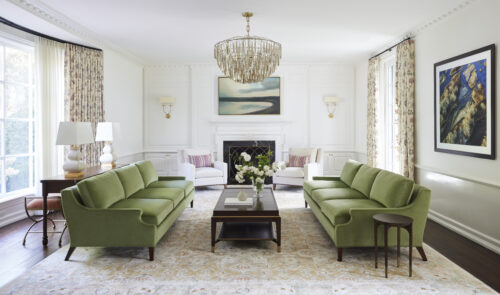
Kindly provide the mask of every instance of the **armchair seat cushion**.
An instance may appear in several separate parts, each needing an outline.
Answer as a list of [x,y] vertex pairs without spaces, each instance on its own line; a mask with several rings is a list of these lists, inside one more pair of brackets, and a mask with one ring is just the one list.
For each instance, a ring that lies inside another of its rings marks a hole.
[[159,199],[172,200],[174,208],[184,199],[184,190],[177,188],[146,188],[135,193],[129,198],[140,199]]
[[196,168],[195,173],[195,178],[208,178],[219,177],[223,177],[223,171],[220,170],[215,168],[209,167],[199,167],[201,168]]
[[313,191],[311,196],[313,200],[317,202],[318,204],[324,201],[334,199],[368,199],[364,195],[356,190],[348,188],[328,188],[326,189],[317,189]]
[[341,199],[327,200],[319,203],[321,210],[334,226],[340,224],[344,224],[350,220],[350,209],[355,208],[383,208],[383,206],[375,201],[371,200],[364,198],[366,199]]
[[144,222],[158,226],[168,215],[172,211],[174,207],[172,200],[156,199],[144,199],[130,198],[123,200],[119,201],[110,206],[110,208],[118,208],[137,209],[141,209],[143,213],[141,217]]
[[305,191],[311,196],[313,191],[318,189],[333,188],[349,188],[346,184],[339,180],[314,180],[310,181],[305,181],[303,186]]
[[278,177],[282,177],[299,178],[304,178],[304,169],[301,167],[286,167],[285,169],[281,169],[277,171],[275,175]]
[[151,183],[147,188],[176,188],[180,189],[184,191],[184,197],[188,196],[194,189],[194,184],[192,181],[182,180],[175,180],[161,181],[162,180]]

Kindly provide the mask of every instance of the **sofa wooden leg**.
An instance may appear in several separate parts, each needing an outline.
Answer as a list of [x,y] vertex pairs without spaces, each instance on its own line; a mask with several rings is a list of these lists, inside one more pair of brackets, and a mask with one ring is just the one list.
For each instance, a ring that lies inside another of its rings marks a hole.
[[343,248],[337,248],[337,261],[341,262],[342,261],[342,257],[343,251],[342,253]]
[[276,184],[273,184],[273,190],[276,190]]
[[194,202],[194,201],[193,199],[190,203],[190,207],[193,208]]
[[227,184],[224,184],[224,189],[227,189]]
[[305,208],[308,208],[308,204],[306,200],[305,203]]
[[76,248],[77,247],[69,247],[69,249],[65,258],[65,261],[68,261],[71,256]]
[[427,261],[427,258],[425,253],[423,247],[416,247],[423,261]]
[[149,247],[149,259],[150,261],[154,261],[154,255],[155,247]]

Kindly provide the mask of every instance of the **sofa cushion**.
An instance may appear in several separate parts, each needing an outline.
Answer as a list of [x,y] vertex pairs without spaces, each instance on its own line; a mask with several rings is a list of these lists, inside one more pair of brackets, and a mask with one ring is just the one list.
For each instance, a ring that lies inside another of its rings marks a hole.
[[378,174],[381,170],[377,168],[374,168],[366,165],[362,165],[359,169],[354,178],[351,187],[352,188],[362,193],[367,197],[369,197],[372,186],[375,179]]
[[82,200],[85,206],[92,208],[107,208],[114,203],[125,198],[125,193],[121,182],[115,171],[109,171],[104,173],[85,179],[77,183],[77,187]]
[[303,167],[287,167],[284,169],[280,169],[274,174],[278,177],[282,177],[299,178],[304,178],[304,171]]
[[322,202],[326,200],[335,199],[366,199],[366,197],[361,193],[353,189],[349,188],[329,188],[325,189],[317,189],[313,191],[311,196],[313,200],[318,203]]
[[121,182],[125,192],[125,196],[128,197],[145,187],[141,173],[136,165],[128,165],[114,170],[117,174]]
[[350,187],[355,176],[362,164],[356,161],[352,160],[348,160],[345,164],[341,173],[340,179]]
[[130,196],[130,198],[153,199],[164,199],[171,200],[175,208],[184,198],[184,190],[177,188],[147,188],[141,190]]
[[355,208],[383,208],[383,206],[377,202],[369,199],[341,199],[327,200],[319,203],[321,210],[330,221],[333,225],[344,224],[350,220],[350,209]]
[[223,171],[220,170],[215,168],[209,167],[202,167],[200,168],[196,168],[195,171],[195,178],[208,178],[219,177],[223,177]]
[[145,187],[146,187],[153,182],[158,181],[158,176],[156,171],[154,167],[150,161],[140,161],[134,164],[138,167],[138,168],[142,176]]
[[375,200],[387,207],[392,208],[401,207],[407,205],[412,193],[414,185],[413,181],[403,176],[388,171],[382,170],[376,177],[370,193],[370,199]]
[[211,154],[204,154],[202,155],[188,155],[188,161],[189,163],[194,165],[196,169],[197,168],[206,167],[212,167]]
[[305,181],[303,185],[303,188],[310,196],[315,189],[333,188],[349,188],[346,184],[339,180],[308,180],[310,181]]
[[310,155],[306,155],[300,156],[302,155],[296,155],[290,154],[289,156],[289,160],[288,167],[300,167],[302,168],[307,164],[311,162],[310,157]]
[[185,197],[189,195],[194,189],[194,184],[192,181],[182,180],[170,180],[166,181],[157,181],[150,184],[147,188],[178,188],[182,190],[184,190],[184,195]]
[[146,199],[128,198],[130,199],[121,200],[117,202],[110,206],[110,208],[114,208],[141,209],[143,213],[141,217],[144,222],[155,225],[159,225],[168,215],[174,208],[172,200],[158,199]]

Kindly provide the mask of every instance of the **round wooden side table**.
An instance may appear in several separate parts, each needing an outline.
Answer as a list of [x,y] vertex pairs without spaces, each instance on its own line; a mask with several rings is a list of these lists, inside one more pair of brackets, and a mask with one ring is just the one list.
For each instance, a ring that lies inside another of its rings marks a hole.
[[373,214],[374,226],[374,234],[375,256],[375,268],[378,268],[378,232],[377,230],[379,225],[384,225],[384,242],[385,264],[385,277],[388,278],[388,252],[387,248],[388,242],[388,229],[393,226],[397,227],[397,268],[400,264],[400,228],[403,228],[407,230],[409,234],[409,277],[413,276],[412,275],[412,238],[413,240],[412,227],[413,219],[410,217],[401,215],[393,214]]

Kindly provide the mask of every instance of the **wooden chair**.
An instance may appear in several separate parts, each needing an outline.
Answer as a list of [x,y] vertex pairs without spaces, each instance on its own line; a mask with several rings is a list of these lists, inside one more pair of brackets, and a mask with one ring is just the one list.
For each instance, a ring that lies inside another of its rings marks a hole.
[[[23,246],[25,245],[27,236],[30,233],[42,233],[42,231],[31,231],[32,228],[37,224],[43,221],[43,219],[41,216],[41,212],[43,209],[43,198],[41,197],[26,196],[24,199],[24,206],[27,217],[34,222],[28,229],[24,237],[23,242]],[[61,197],[60,194],[50,194],[47,200],[47,210],[53,212],[58,211],[62,211]],[[59,247],[63,246],[62,245],[62,238],[67,227],[66,223],[62,231],[54,231],[51,233],[61,233],[59,240]],[[46,218],[51,222],[53,226],[53,230],[57,229],[56,228],[56,222],[66,222],[65,220],[55,220],[49,217]],[[37,215],[36,211],[40,212]]]

